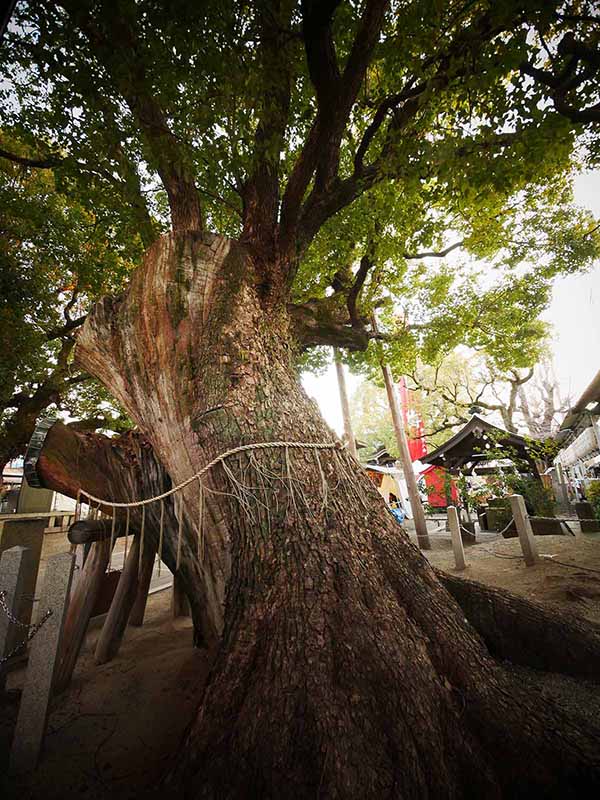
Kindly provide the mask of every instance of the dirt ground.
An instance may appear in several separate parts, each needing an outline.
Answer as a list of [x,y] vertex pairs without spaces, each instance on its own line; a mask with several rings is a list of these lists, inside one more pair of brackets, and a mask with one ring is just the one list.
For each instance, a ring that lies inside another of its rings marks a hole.
[[440,535],[431,534],[432,550],[425,553],[433,565],[446,571],[513,592],[533,601],[546,605],[552,605],[567,613],[576,615],[600,624],[600,534],[582,534],[577,530],[575,536],[535,536],[538,552],[541,557],[540,563],[533,567],[527,567],[521,556],[521,550],[518,538],[504,539],[493,534],[477,534],[478,544],[465,546],[465,558],[468,568],[460,573],[455,570],[451,542],[441,529]]
[[[192,647],[191,622],[187,619],[172,620],[170,609],[170,591],[150,596],[143,628],[129,628],[117,659],[98,667],[93,662],[94,647],[100,628],[90,629],[69,690],[55,700],[50,716],[43,758],[35,774],[18,779],[5,778],[0,787],[0,797],[48,800],[82,797],[91,799],[149,797],[165,770],[170,756],[175,752],[191,720],[210,665],[207,653]],[[0,699],[0,750],[2,754],[0,773],[6,772],[9,745],[18,707],[18,695],[24,676],[22,670],[9,676],[8,695]]]
[[[191,623],[186,619],[173,620],[170,610],[170,590],[151,595],[143,628],[129,628],[117,659],[100,667],[94,664],[93,653],[100,626],[90,629],[70,689],[55,700],[51,710],[44,753],[36,773],[19,778],[6,778],[8,750],[17,713],[19,692],[24,679],[24,669],[10,674],[7,693],[0,697],[0,775],[0,797],[4,800],[60,800],[78,796],[90,800],[167,797],[157,786],[193,717],[210,665],[207,653],[192,648]],[[567,613],[600,623],[600,538],[577,533],[577,537],[536,537],[540,554],[555,556],[528,568],[520,557],[519,539],[505,540],[486,535],[480,543],[466,547],[466,577],[501,587]],[[442,527],[435,532],[432,524],[432,549],[426,554],[433,565],[453,572],[452,546]],[[45,553],[61,549],[60,543],[48,547]]]

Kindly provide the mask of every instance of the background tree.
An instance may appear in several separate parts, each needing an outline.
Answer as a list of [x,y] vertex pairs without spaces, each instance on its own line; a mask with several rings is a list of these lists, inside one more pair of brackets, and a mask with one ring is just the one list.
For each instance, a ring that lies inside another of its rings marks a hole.
[[18,155],[23,146],[5,135],[0,143],[11,147],[13,159],[0,161],[0,210],[3,222],[0,256],[0,337],[3,353],[0,369],[0,474],[7,461],[23,454],[34,429],[36,419],[47,410],[64,411],[75,417],[83,417],[89,429],[127,426],[127,421],[105,389],[88,374],[73,365],[74,332],[83,324],[93,299],[122,287],[142,252],[142,244],[138,234],[115,226],[114,212],[97,202],[93,213],[62,190],[51,168],[34,168],[26,164],[27,158]]
[[[371,240],[353,237],[363,269],[349,280],[345,263],[332,294],[313,295],[306,271],[311,247],[332,250],[329,221],[368,195],[380,220],[385,190],[430,202],[435,187],[443,210],[454,211],[457,191],[469,207],[496,204],[499,211],[528,187],[557,184],[569,169],[576,130],[544,100],[545,91],[517,68],[540,52],[534,29],[550,37],[562,22],[556,5],[545,2],[460,3],[304,2],[169,4],[64,1],[58,5],[24,4],[17,9],[17,30],[5,40],[8,62],[4,124],[22,135],[31,161],[64,152],[65,177],[115,191],[111,175],[131,201],[123,221],[143,228],[149,208],[159,219],[168,209],[173,230],[150,246],[125,295],[99,301],[78,334],[77,362],[103,382],[136,422],[175,485],[187,479],[217,455],[242,443],[283,441],[328,442],[332,436],[297,383],[295,361],[299,348],[320,344],[362,349],[375,335],[355,302],[367,277],[376,297],[393,275]],[[207,480],[209,518],[226,528],[211,527],[204,554],[197,549],[198,487],[189,485],[177,510],[184,532],[182,559],[195,568],[196,582],[188,587],[205,606],[196,627],[198,640],[219,645],[201,708],[172,775],[194,796],[331,797],[490,795],[581,790],[599,782],[596,725],[554,691],[552,706],[495,658],[423,558],[400,532],[374,488],[343,451],[295,455],[274,448],[213,470]],[[479,343],[494,343],[498,305],[510,305],[519,319],[538,308],[546,277],[543,265],[524,282],[517,271],[490,289],[490,304],[463,285],[459,295],[472,315],[476,299],[484,310],[471,327]],[[391,310],[379,346],[403,348]],[[409,320],[422,334],[437,350],[434,320]],[[451,282],[445,276],[422,287],[425,294],[449,295]],[[257,502],[247,486],[261,486],[267,501]],[[439,320],[461,310],[440,305]]]
[[[569,407],[569,398],[563,398],[551,365],[547,358],[528,369],[511,369],[502,371],[484,354],[470,352],[460,347],[435,366],[418,363],[407,377],[407,385],[414,394],[415,402],[424,423],[424,434],[430,450],[439,446],[464,425],[474,412],[509,430],[542,441],[550,439],[555,433]],[[351,399],[352,418],[356,436],[371,447],[383,443],[395,454],[391,423],[383,389],[371,381],[365,381],[355,391]]]

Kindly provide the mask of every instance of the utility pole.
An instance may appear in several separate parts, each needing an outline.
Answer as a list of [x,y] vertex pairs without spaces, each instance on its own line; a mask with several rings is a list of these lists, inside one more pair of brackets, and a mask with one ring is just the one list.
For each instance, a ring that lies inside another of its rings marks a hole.
[[[431,549],[427,530],[426,517],[419,493],[412,465],[406,433],[404,428],[398,396],[390,367],[385,362],[381,357],[380,364],[384,379],[394,430],[407,487],[419,546],[423,550]],[[376,317],[372,314],[372,323],[374,332],[378,331]]]
[[336,369],[344,426],[344,430],[348,445],[348,450],[355,459],[358,460],[356,445],[356,441],[353,433],[350,414],[347,390],[343,365],[338,348],[334,348],[334,358]]

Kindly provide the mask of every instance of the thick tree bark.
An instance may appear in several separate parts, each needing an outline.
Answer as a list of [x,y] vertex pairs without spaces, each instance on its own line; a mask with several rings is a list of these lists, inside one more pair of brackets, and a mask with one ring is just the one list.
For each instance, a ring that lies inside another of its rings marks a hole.
[[[427,562],[394,521],[373,486],[353,459],[344,451],[287,450],[283,447],[242,453],[204,474],[206,504],[213,519],[227,521],[227,526],[207,526],[204,557],[199,559],[195,534],[198,510],[198,485],[192,482],[181,494],[175,512],[184,522],[183,562],[197,564],[196,602],[209,604],[203,623],[210,625],[227,582],[223,637],[199,711],[169,779],[191,797],[232,798],[516,797],[530,794],[567,797],[600,785],[599,727],[558,693],[550,701],[525,673],[505,668],[493,656]],[[86,369],[106,383],[147,437],[175,485],[187,479],[221,453],[242,444],[279,441],[331,443],[333,436],[299,385],[292,364],[294,350],[288,313],[278,286],[270,293],[263,282],[264,272],[241,245],[218,237],[166,235],[153,246],[123,300],[106,300],[93,310],[79,338],[77,357]],[[170,547],[175,547],[175,530],[169,530]]]

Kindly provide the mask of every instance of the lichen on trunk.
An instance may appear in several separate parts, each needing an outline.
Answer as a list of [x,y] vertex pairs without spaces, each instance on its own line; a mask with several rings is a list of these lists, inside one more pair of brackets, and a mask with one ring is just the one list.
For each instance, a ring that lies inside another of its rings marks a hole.
[[[195,721],[168,779],[182,786],[189,797],[266,798],[482,797],[519,796],[544,789],[549,797],[584,789],[599,782],[600,755],[590,725],[558,697],[549,702],[532,681],[498,663],[426,561],[401,530],[358,465],[344,452],[280,449],[242,452],[205,476],[207,510],[204,557],[199,562],[196,538],[199,487],[195,481],[185,489],[175,511],[184,521],[183,562],[196,562],[205,641],[222,636],[212,672]],[[216,456],[238,445],[273,441],[332,442],[333,436],[300,386],[294,367],[295,344],[284,292],[265,289],[263,268],[241,243],[181,232],[156,241],[124,297],[97,305],[78,338],[77,359],[108,386],[147,437],[175,485],[187,479]]]

